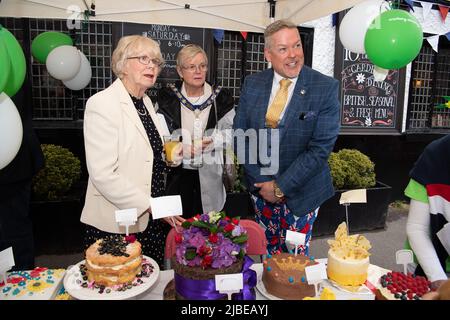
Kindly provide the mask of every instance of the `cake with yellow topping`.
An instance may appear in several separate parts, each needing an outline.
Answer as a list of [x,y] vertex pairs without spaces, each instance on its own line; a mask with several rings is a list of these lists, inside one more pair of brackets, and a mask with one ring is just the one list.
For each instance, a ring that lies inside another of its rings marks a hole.
[[266,291],[272,295],[287,300],[300,300],[308,296],[315,296],[315,291],[314,286],[307,283],[305,267],[317,264],[313,259],[300,254],[296,255],[287,253],[280,253],[273,255],[268,255],[266,260],[263,263],[264,267],[263,271],[262,280]]
[[365,283],[367,279],[367,275],[369,264],[369,253],[368,251],[371,247],[370,243],[364,236],[357,234],[349,236],[347,232],[347,226],[345,222],[343,222],[338,227],[335,233],[335,240],[327,240],[330,247],[328,252],[327,273],[329,279],[343,286],[359,286]]

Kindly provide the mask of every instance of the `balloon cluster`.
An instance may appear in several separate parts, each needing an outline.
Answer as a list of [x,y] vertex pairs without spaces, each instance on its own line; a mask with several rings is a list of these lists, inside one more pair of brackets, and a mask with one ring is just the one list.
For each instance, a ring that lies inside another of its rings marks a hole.
[[16,156],[21,146],[23,135],[23,129],[20,115],[14,103],[10,98],[18,92],[24,82],[26,70],[26,65],[24,53],[19,43],[12,33],[0,25],[0,170],[7,166]]
[[59,32],[51,31],[39,34],[32,42],[31,51],[34,58],[41,63],[45,63],[49,74],[56,79],[61,80],[66,87],[72,90],[80,90],[86,87],[89,83],[91,79],[92,73],[91,67],[89,62],[85,55],[73,45],[73,40],[67,35]]
[[419,53],[422,46],[423,38],[423,32],[420,24],[414,16],[404,10],[394,9],[390,10],[388,3],[383,0],[367,0],[356,5],[346,13],[340,25],[339,34],[340,39],[344,47],[353,52],[363,54],[367,54],[368,59],[376,66],[383,69],[398,69],[404,67],[413,60]]

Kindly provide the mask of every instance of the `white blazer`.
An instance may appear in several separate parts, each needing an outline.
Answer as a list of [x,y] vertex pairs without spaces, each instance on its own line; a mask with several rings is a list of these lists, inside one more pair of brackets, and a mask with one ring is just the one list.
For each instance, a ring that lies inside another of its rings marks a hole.
[[[85,110],[84,121],[84,137],[87,169],[89,174],[87,191],[85,203],[80,220],[84,223],[110,233],[125,233],[125,228],[118,225],[115,220],[115,210],[137,208],[138,214],[138,222],[128,230],[132,233],[144,231],[148,224],[149,214],[144,212],[150,207],[151,184],[154,155],[145,129],[139,117],[132,101],[121,80],[117,79],[112,85],[88,99]],[[145,94],[144,103],[161,137],[161,126],[150,99]]]

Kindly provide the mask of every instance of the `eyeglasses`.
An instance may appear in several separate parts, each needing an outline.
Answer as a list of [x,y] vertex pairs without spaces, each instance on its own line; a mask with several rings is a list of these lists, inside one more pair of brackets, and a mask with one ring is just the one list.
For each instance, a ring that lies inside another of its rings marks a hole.
[[139,62],[144,65],[148,65],[151,63],[155,66],[160,67],[162,63],[159,59],[155,58],[151,58],[145,55],[143,56],[139,56],[129,57],[126,59],[138,59]]
[[202,72],[203,72],[208,70],[208,66],[205,64],[203,64],[197,65],[192,64],[187,66],[182,66],[182,68],[192,73],[196,72],[197,68],[198,69]]

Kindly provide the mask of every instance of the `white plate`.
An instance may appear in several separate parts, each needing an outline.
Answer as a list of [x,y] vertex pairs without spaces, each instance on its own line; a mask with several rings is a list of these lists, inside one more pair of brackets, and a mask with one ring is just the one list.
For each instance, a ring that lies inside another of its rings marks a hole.
[[271,294],[267,292],[265,287],[263,281],[258,281],[256,287],[260,293],[268,299],[271,300],[284,300]]
[[[85,260],[81,261],[67,270],[64,280],[64,289],[73,297],[80,300],[119,300],[131,298],[144,292],[150,288],[158,279],[160,271],[158,264],[151,258],[143,255],[143,262],[150,263],[153,267],[153,271],[149,277],[145,277],[139,278],[144,282],[124,291],[117,291],[109,287],[105,287],[105,291],[101,294],[99,293],[99,289],[89,288],[84,288],[80,285],[83,282],[80,270],[80,265],[85,264]],[[106,289],[110,289],[111,293],[106,293]]]

